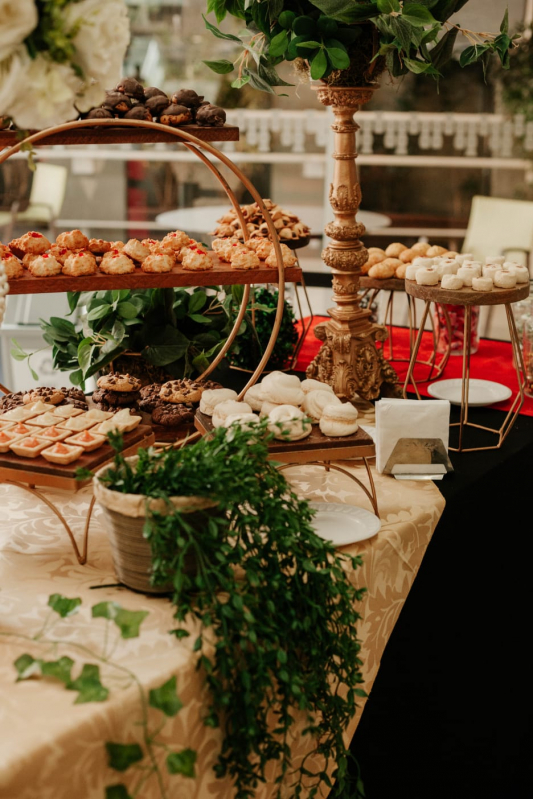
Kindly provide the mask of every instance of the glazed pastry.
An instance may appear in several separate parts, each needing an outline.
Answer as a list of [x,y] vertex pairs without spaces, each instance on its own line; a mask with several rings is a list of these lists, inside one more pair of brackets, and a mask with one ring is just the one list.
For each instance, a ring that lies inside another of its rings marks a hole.
[[53,463],[64,464],[62,465],[68,464],[78,459],[83,454],[84,450],[81,446],[72,446],[59,442],[50,447],[43,450],[41,454],[47,460]]
[[111,243],[102,239],[91,238],[87,247],[88,250],[94,254],[98,255],[102,255],[110,250],[112,247]]
[[517,282],[517,278],[515,274],[506,271],[500,270],[494,276],[494,285],[499,288],[512,288],[516,287]]
[[0,259],[4,269],[7,280],[17,279],[23,277],[24,273],[24,269],[20,261],[12,254],[7,254]]
[[387,258],[371,267],[367,275],[372,278],[385,279],[391,278],[395,276],[396,270],[403,262],[396,258]]
[[137,378],[127,374],[109,373],[98,378],[97,383],[98,388],[121,392],[137,392],[141,386],[141,381]]
[[243,249],[235,249],[230,258],[230,263],[232,268],[245,270],[249,269],[258,268],[262,265],[259,258],[255,251]]
[[10,249],[15,249],[23,252],[24,253],[41,254],[47,251],[51,246],[51,242],[44,236],[40,233],[34,231],[30,231],[19,238],[12,241],[9,245]]
[[91,252],[85,251],[79,251],[68,256],[66,259],[61,272],[66,275],[77,276],[91,275],[97,273],[97,266],[95,257]]
[[161,386],[160,394],[160,398],[165,401],[173,403],[195,403],[199,402],[204,391],[203,386],[197,382],[186,378],[168,381]]
[[135,265],[131,259],[116,248],[115,247],[103,256],[102,260],[99,266],[100,270],[101,271],[107,274],[127,274],[135,271]]
[[415,278],[418,285],[437,285],[439,281],[438,271],[437,271],[436,267],[422,267],[417,270]]
[[228,428],[235,424],[236,424],[240,427],[248,428],[252,427],[260,422],[260,418],[254,413],[240,413],[228,415],[225,420],[223,426]]
[[262,388],[262,392],[265,400],[279,404],[284,404],[298,406],[304,402],[305,395],[301,388],[299,379],[300,378],[277,371],[265,376],[261,384]]
[[189,271],[204,271],[213,269],[214,264],[207,252],[199,248],[194,249],[189,249],[188,251],[182,260],[182,267]]
[[323,411],[319,424],[320,430],[324,435],[334,437],[351,435],[358,430],[358,425],[357,421],[358,415],[357,409],[350,403],[341,403],[326,406]]
[[71,435],[70,431],[64,430],[53,425],[40,431],[39,430],[39,435],[45,438],[50,439],[53,441],[61,441],[65,439]]
[[269,431],[273,433],[274,438],[284,441],[295,441],[300,440],[309,436],[312,430],[312,426],[311,422],[300,409],[284,404],[273,410],[268,414],[269,422],[268,427]]
[[105,436],[93,433],[88,430],[69,437],[66,439],[66,443],[72,445],[82,447],[84,451],[89,452],[100,447],[106,440]]
[[141,265],[142,272],[150,273],[162,273],[169,272],[175,267],[175,260],[172,255],[162,252],[157,253],[155,252],[148,255],[143,261]]
[[449,250],[441,246],[436,245],[429,247],[425,254],[428,257],[444,256]]
[[441,284],[441,288],[451,290],[458,290],[462,288],[464,284],[462,278],[455,274],[446,274],[442,276]]
[[150,249],[142,244],[138,239],[130,239],[124,246],[123,251],[127,256],[134,260],[141,262],[150,255]]
[[162,239],[161,244],[163,247],[178,252],[184,247],[190,245],[190,238],[188,234],[179,230],[177,230],[168,234]]
[[9,449],[21,457],[34,458],[38,456],[45,448],[50,446],[50,441],[37,436],[30,436],[26,437],[21,437],[11,443]]
[[236,414],[252,413],[252,409],[248,403],[234,400],[227,400],[216,405],[212,415],[212,423],[215,428],[223,426],[228,416]]
[[59,234],[56,239],[56,245],[73,250],[88,249],[89,245],[89,239],[78,229]]
[[[238,393],[231,389],[221,388],[222,389],[209,390],[205,390],[202,395],[200,400],[199,411],[209,416],[212,416],[216,406],[222,402],[225,402],[229,400],[237,401]],[[249,402],[246,398],[245,402]]]
[[244,401],[248,403],[251,407],[253,411],[260,411],[264,401],[265,401],[263,390],[263,387],[261,383],[256,383],[249,388],[244,395]]
[[316,423],[320,421],[325,407],[332,404],[341,404],[341,400],[329,391],[319,390],[315,390],[306,394],[303,404],[303,409],[312,422]]
[[478,291],[492,291],[494,285],[491,277],[474,277],[472,280],[472,289]]
[[53,413],[51,412],[47,412],[40,415],[29,420],[28,419],[28,424],[33,426],[44,427],[42,428],[53,426],[57,424],[62,424],[62,420]]
[[62,270],[62,264],[53,256],[45,253],[36,257],[29,266],[28,271],[35,277],[45,277],[54,276],[60,274]]
[[0,453],[5,453],[9,451],[12,444],[21,438],[21,435],[15,433],[11,430],[0,428]]
[[408,249],[404,244],[397,242],[389,244],[385,250],[385,254],[387,257],[398,258],[402,252]]

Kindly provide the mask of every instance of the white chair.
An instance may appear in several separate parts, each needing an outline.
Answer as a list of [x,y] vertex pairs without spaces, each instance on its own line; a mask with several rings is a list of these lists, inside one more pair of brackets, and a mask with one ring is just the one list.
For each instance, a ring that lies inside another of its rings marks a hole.
[[20,200],[15,200],[9,212],[0,212],[0,226],[4,226],[3,240],[7,242],[13,237],[13,231],[16,224],[28,222],[49,228],[51,235],[55,239],[57,232],[55,224],[61,210],[65,196],[68,170],[65,166],[42,163],[38,163],[33,177],[28,207],[23,211],[19,211]]
[[476,260],[485,261],[486,256],[497,255],[505,255],[514,260],[519,259],[528,266],[533,246],[533,202],[506,199],[493,197],[475,196],[473,199],[466,237],[464,241],[463,252],[472,252]]

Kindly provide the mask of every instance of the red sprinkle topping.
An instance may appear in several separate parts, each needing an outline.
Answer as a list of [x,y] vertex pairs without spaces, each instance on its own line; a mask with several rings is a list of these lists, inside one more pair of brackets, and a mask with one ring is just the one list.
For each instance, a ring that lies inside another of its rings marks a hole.
[[48,258],[50,257],[49,254],[44,253],[42,256],[44,258]]
[[42,236],[43,235],[37,232],[31,232],[30,235],[31,237],[36,238],[41,238]]

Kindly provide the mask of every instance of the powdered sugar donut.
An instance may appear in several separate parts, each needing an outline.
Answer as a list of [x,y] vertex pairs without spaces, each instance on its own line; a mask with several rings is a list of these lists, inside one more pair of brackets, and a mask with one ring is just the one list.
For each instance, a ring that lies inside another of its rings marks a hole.
[[312,425],[303,412],[293,406],[284,404],[273,410],[268,414],[269,421],[268,428],[273,434],[276,439],[288,441],[293,441],[300,440],[310,435],[312,429]]
[[315,390],[306,394],[303,404],[303,409],[311,419],[315,423],[319,422],[322,416],[325,407],[332,404],[341,404],[341,400],[335,396],[332,392],[320,390]]
[[212,416],[212,423],[215,428],[223,426],[227,417],[235,414],[252,413],[252,408],[247,403],[234,400],[225,400],[225,401],[217,404],[214,409]]
[[476,277],[472,279],[472,289],[478,291],[492,291],[494,285],[492,278],[487,276],[481,277]]
[[223,402],[232,401],[237,401],[237,392],[231,389],[222,388],[220,389],[208,389],[203,392],[200,400],[199,411],[211,417],[217,405]]
[[494,280],[494,285],[499,288],[512,288],[516,287],[517,282],[517,278],[515,274],[508,271],[501,270],[495,273]]
[[416,277],[415,277],[417,284],[422,285],[437,285],[439,281],[439,277],[437,269],[434,267],[421,267],[416,273]]

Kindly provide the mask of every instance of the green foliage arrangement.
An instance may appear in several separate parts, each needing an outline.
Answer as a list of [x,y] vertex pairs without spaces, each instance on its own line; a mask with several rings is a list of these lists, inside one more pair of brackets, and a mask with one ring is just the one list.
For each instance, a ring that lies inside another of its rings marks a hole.
[[[235,784],[235,799],[252,799],[271,761],[279,761],[277,796],[311,799],[319,794],[321,785],[333,785],[327,770],[333,768],[334,796],[342,796],[348,784],[347,767],[348,753],[342,736],[363,695],[360,650],[356,630],[363,591],[353,585],[353,571],[361,565],[361,559],[338,553],[333,546],[314,533],[310,505],[297,497],[281,474],[269,460],[266,420],[253,429],[221,428],[189,447],[157,453],[142,449],[134,466],[120,455],[120,437],[110,437],[117,452],[114,463],[100,479],[109,489],[167,500],[167,513],[150,511],[148,504],[144,534],[151,544],[154,583],[173,583],[176,627],[172,632],[179,640],[190,635],[181,623],[194,616],[202,628],[192,647],[212,695],[204,724],[223,728],[224,740],[216,768],[217,777],[231,776]],[[218,512],[205,513],[205,528],[201,537],[188,523],[187,516],[169,503],[172,496],[206,496],[218,503]],[[291,763],[290,734],[295,723],[303,723],[301,734],[314,740],[313,751],[297,765]],[[184,569],[185,559],[193,553],[197,565],[195,574]],[[321,755],[323,766],[313,769],[311,754]]]
[[[72,372],[70,379],[73,384],[84,388],[86,380],[126,352],[139,352],[145,362],[155,367],[163,367],[166,373],[177,378],[202,373],[224,344],[233,326],[234,300],[231,291],[227,294],[216,287],[196,288],[191,292],[184,289],[143,289],[69,293],[68,298],[71,314],[81,305],[86,309],[86,322],[83,329],[67,319],[52,317],[49,321],[39,320],[44,339],[52,348],[54,369]],[[17,360],[30,359],[32,353],[27,354],[15,340],[11,355]]]
[[485,66],[491,53],[498,55],[504,68],[509,67],[509,53],[513,46],[508,30],[508,15],[506,11],[499,33],[474,32],[448,21],[451,16],[465,6],[468,0],[269,0],[207,0],[207,13],[214,12],[218,25],[229,15],[241,19],[245,27],[238,36],[222,32],[204,17],[206,27],[217,37],[231,41],[243,49],[234,63],[228,60],[204,61],[206,65],[219,74],[238,73],[231,85],[238,89],[248,83],[257,89],[274,93],[274,87],[291,85],[280,78],[276,67],[284,61],[303,62],[313,80],[321,79],[333,84],[360,86],[373,84],[385,67],[393,77],[414,73],[424,73],[439,79],[441,69],[451,58],[456,38],[460,33],[470,43],[460,56],[461,67],[480,60]]
[[[72,619],[81,609],[82,601],[79,597],[71,598],[55,593],[48,597],[48,612],[40,629],[32,637],[0,631],[0,636],[19,639],[30,643],[33,650],[38,647],[45,651],[41,658],[25,652],[13,663],[17,673],[17,682],[26,680],[53,679],[64,685],[65,689],[76,693],[74,704],[106,701],[111,690],[102,683],[101,669],[120,677],[124,688],[134,684],[138,692],[141,717],[135,726],[140,732],[141,743],[130,739],[127,743],[110,741],[105,742],[108,766],[121,774],[144,761],[130,793],[124,783],[115,783],[105,789],[105,799],[133,799],[144,788],[150,788],[150,796],[167,799],[168,794],[158,754],[164,751],[166,771],[169,775],[179,774],[191,778],[195,776],[196,751],[187,748],[175,752],[158,739],[167,719],[176,716],[183,705],[176,692],[176,676],[172,677],[162,685],[146,693],[141,682],[132,671],[121,663],[113,661],[112,657],[121,640],[139,637],[141,625],[149,614],[148,611],[130,611],[111,601],[99,602],[91,607],[91,619],[103,619],[102,648],[98,653],[72,636]],[[77,652],[95,662],[76,663],[69,655],[58,656],[58,650]],[[63,640],[58,629],[65,618],[69,620],[68,632]],[[161,715],[152,729],[149,708],[157,710]],[[84,625],[80,623],[79,630],[83,636]],[[54,659],[47,659],[47,653],[53,654]]]
[[[274,315],[277,305],[279,294],[277,290],[272,291],[265,288],[255,289],[253,300],[249,305],[245,318],[247,325],[247,334],[237,338],[230,351],[229,358],[231,364],[240,368],[248,370],[254,370],[259,362],[265,350],[271,335]],[[283,314],[279,333],[271,356],[265,368],[268,370],[285,369],[290,363],[298,340],[298,334],[294,312],[289,302],[285,300]],[[255,313],[252,320],[252,307]]]

